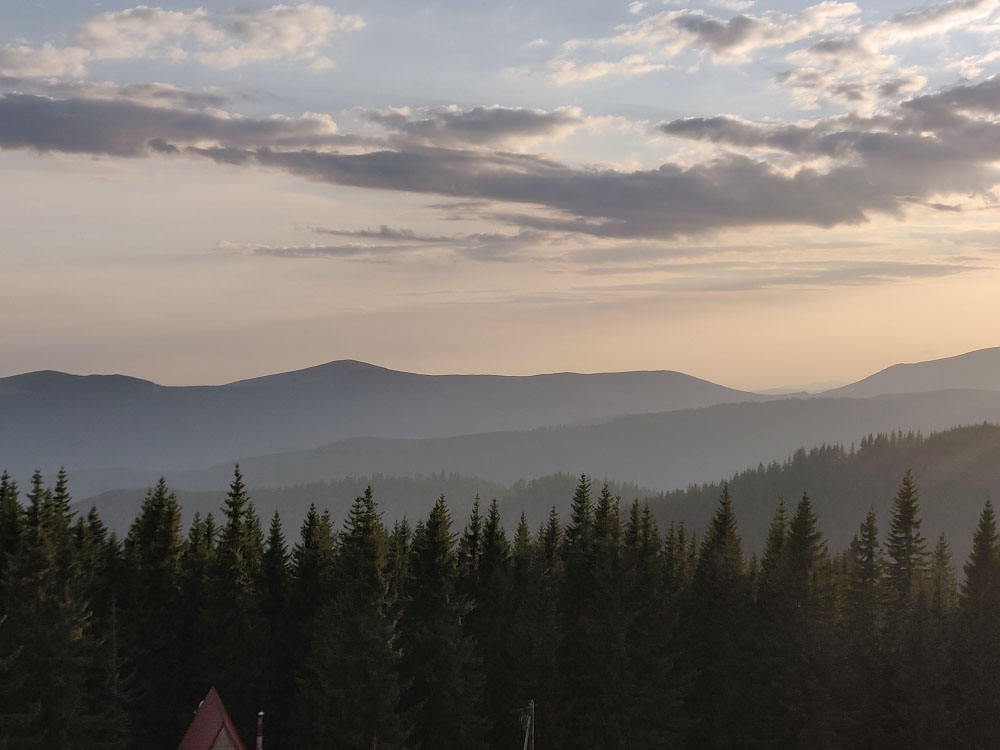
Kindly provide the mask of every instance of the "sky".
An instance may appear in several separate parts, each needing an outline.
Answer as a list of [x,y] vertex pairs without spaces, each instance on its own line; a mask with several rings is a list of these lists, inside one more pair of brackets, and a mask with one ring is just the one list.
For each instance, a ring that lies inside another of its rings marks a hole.
[[942,3],[741,0],[628,2],[549,0],[509,4],[383,0],[276,5],[266,2],[141,5],[109,2],[3,0],[0,14],[0,376],[42,369],[135,375],[167,384],[218,383],[348,358],[421,373],[517,373],[673,369],[739,388],[813,387],[849,382],[900,361],[921,361],[1000,344],[1000,0],[954,0]]

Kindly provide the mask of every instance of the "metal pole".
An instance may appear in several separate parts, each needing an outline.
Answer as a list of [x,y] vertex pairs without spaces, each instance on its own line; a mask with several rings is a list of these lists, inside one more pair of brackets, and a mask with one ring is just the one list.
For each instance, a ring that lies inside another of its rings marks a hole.
[[530,714],[530,723],[529,727],[530,737],[530,746],[529,750],[535,750],[535,704],[534,700],[530,700],[529,704]]

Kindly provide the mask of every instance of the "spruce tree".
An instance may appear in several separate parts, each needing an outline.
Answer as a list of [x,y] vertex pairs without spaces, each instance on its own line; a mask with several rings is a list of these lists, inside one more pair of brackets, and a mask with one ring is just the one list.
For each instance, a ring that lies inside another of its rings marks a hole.
[[973,538],[973,547],[965,567],[965,581],[962,586],[953,648],[956,725],[954,735],[962,738],[967,748],[984,748],[994,746],[1000,733],[1000,715],[996,712],[1000,693],[1000,592],[1000,545],[995,514],[991,503],[986,501]]
[[363,497],[357,498],[350,511],[336,561],[337,591],[332,601],[322,610],[311,651],[298,682],[298,719],[295,724],[297,746],[352,750],[356,748],[375,748],[392,750],[403,747],[407,733],[407,719],[400,712],[400,653],[397,643],[397,615],[386,575],[386,535],[369,486]]
[[24,522],[24,513],[19,501],[17,484],[5,470],[0,477],[0,606],[4,604],[3,588],[9,561],[17,555]]
[[888,558],[887,575],[888,614],[892,625],[899,626],[908,616],[925,576],[927,560],[926,542],[920,531],[921,521],[919,506],[919,494],[911,472],[907,471],[893,500],[890,529],[886,544]]
[[760,685],[755,684],[755,653],[753,639],[755,624],[752,607],[752,594],[746,574],[741,542],[728,486],[724,486],[717,509],[711,520],[700,548],[684,624],[688,667],[694,675],[689,702],[693,722],[687,743],[698,748],[724,748],[756,746],[760,732],[756,722],[755,700],[760,693]]
[[435,504],[426,522],[418,526],[413,539],[410,561],[410,583],[408,599],[401,622],[402,668],[404,689],[402,709],[412,716],[413,726],[412,741],[416,745],[437,750],[477,750],[483,747],[482,736],[487,727],[478,712],[482,687],[480,667],[474,656],[474,643],[463,634],[462,624],[468,605],[457,593],[457,562],[449,512],[443,496]]
[[512,577],[510,544],[503,526],[497,501],[492,499],[482,529],[482,541],[474,588],[470,592],[474,606],[465,619],[466,631],[476,643],[476,656],[482,665],[484,680],[482,712],[488,724],[486,739],[489,747],[503,747],[517,744],[519,727],[511,710],[534,698],[523,683],[524,672],[528,666],[524,661],[524,654],[517,651],[512,637],[517,615],[512,605]]
[[881,747],[883,731],[879,714],[881,710],[883,667],[886,658],[883,637],[883,598],[882,594],[884,562],[878,537],[877,519],[874,509],[870,509],[858,532],[853,538],[845,557],[844,603],[840,625],[842,636],[840,670],[838,683],[842,725],[841,733],[849,745],[855,747]]
[[265,711],[267,743],[270,750],[279,750],[290,747],[291,717],[295,687],[287,657],[289,645],[295,637],[294,624],[290,616],[291,582],[290,559],[278,510],[272,517],[262,563],[261,618],[264,644],[263,665],[265,677],[262,686],[261,710]]
[[15,747],[89,748],[99,735],[99,728],[91,722],[86,690],[89,670],[96,653],[88,628],[91,614],[86,599],[72,526],[72,515],[65,472],[60,472],[57,494],[44,487],[40,471],[35,472],[28,498],[29,506],[23,537],[16,556],[9,561],[6,609],[0,631],[0,659],[6,663],[0,693],[12,701],[2,710],[9,716],[21,717],[9,742]]
[[395,522],[391,533],[389,537],[387,555],[387,573],[391,599],[401,605],[405,603],[407,587],[409,576],[409,565],[410,547],[412,540],[412,531],[407,520],[403,518]]
[[593,609],[597,583],[598,549],[595,543],[595,521],[590,479],[582,474],[572,499],[570,520],[564,532],[562,557],[563,561],[562,591],[560,597],[560,639],[557,655],[557,673],[561,688],[554,720],[558,742],[563,746],[570,746],[571,739],[582,748],[591,748],[602,739],[593,727],[580,727],[579,722],[592,713],[597,696],[593,694],[597,655],[588,651],[593,645],[586,618]]
[[783,702],[790,716],[790,733],[796,747],[820,748],[836,746],[834,705],[829,677],[835,665],[832,658],[834,633],[831,628],[834,612],[830,563],[825,542],[817,527],[817,520],[808,495],[804,493],[789,524],[783,559],[785,568],[783,578],[782,605],[777,608],[782,627],[787,669],[785,673]]
[[761,606],[766,610],[777,606],[783,593],[785,583],[783,576],[786,570],[785,559],[785,546],[788,533],[788,522],[783,498],[779,500],[775,515],[770,525],[761,560],[757,592],[757,597]]
[[182,610],[181,587],[181,567],[183,544],[180,531],[181,513],[176,497],[162,477],[148,492],[124,542],[125,578],[121,600],[124,625],[117,637],[120,651],[128,652],[129,660],[135,671],[136,697],[132,720],[137,741],[148,748],[164,745],[164,738],[175,736],[185,728],[177,722],[175,707],[187,698],[186,679],[178,656],[185,644],[180,642],[181,623],[178,618]]
[[287,650],[288,668],[293,675],[299,674],[310,650],[316,627],[317,613],[331,601],[334,593],[334,534],[329,514],[325,512],[321,514],[311,504],[300,530],[300,539],[293,547],[291,555],[292,580],[291,585],[290,616],[294,633]]
[[180,571],[181,604],[177,614],[179,651],[177,658],[184,680],[184,698],[180,704],[169,707],[174,715],[175,726],[181,731],[190,723],[192,712],[207,693],[203,671],[203,654],[206,648],[207,629],[203,620],[212,605],[212,595],[209,578],[215,566],[217,526],[211,512],[203,519],[198,512],[194,514],[181,556]]
[[204,644],[202,676],[207,686],[215,685],[226,698],[228,707],[235,723],[242,735],[251,736],[262,697],[260,688],[263,671],[263,624],[260,610],[261,600],[263,543],[260,524],[247,491],[240,469],[237,465],[224,504],[224,519],[219,531],[214,560],[209,572],[208,587],[211,597],[203,619]]
[[[559,691],[556,658],[559,636],[558,594],[561,578],[559,550],[561,546],[561,528],[558,517],[553,508],[537,540],[533,540],[523,511],[513,541],[510,566],[511,592],[508,606],[511,618],[510,651],[515,654],[514,663],[518,681],[518,693],[510,696],[508,703],[518,702],[522,707],[534,700],[536,717],[536,741],[541,747],[554,744],[554,719]],[[508,721],[516,719],[515,715],[508,713]]]
[[622,615],[620,625],[623,631],[624,659],[623,677],[617,699],[620,708],[618,746],[623,748],[644,747],[679,747],[688,726],[684,713],[684,704],[690,685],[690,675],[683,671],[678,635],[677,599],[671,589],[659,531],[648,505],[641,505],[637,500],[632,503],[624,536],[620,582],[622,589]]
[[886,544],[888,555],[886,589],[887,596],[885,640],[887,649],[884,675],[887,743],[917,747],[935,747],[940,745],[945,722],[940,698],[941,684],[947,672],[947,666],[942,656],[944,623],[934,617],[931,601],[926,543],[920,529],[919,493],[911,474],[908,470],[893,500],[890,530]]

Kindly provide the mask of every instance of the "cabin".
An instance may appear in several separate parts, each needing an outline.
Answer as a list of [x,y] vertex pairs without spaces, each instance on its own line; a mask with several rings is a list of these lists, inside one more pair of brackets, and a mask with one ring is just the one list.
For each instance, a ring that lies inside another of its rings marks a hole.
[[212,687],[198,708],[192,721],[177,750],[246,750],[216,689]]

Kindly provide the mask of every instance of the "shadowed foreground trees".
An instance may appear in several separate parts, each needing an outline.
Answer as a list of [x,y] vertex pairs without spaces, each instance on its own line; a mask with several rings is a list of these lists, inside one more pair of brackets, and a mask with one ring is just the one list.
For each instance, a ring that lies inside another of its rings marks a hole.
[[387,531],[370,488],[355,501],[341,529],[313,507],[292,543],[275,514],[266,537],[237,469],[219,519],[195,517],[183,538],[178,502],[163,480],[149,491],[125,540],[108,533],[95,512],[75,519],[64,471],[50,490],[36,472],[24,497],[8,475],[0,476],[0,748],[174,748],[206,688],[215,684],[248,741],[257,709],[266,711],[267,748],[498,750],[521,745],[519,714],[529,700],[537,701],[537,746],[559,750],[650,748],[992,748],[1000,728],[1000,535],[991,503],[984,506],[960,587],[944,536],[929,550],[921,530],[919,488],[908,472],[894,498],[883,544],[875,512],[868,512],[846,550],[831,552],[817,528],[817,516],[807,494],[789,509],[779,499],[762,556],[746,560],[731,496],[726,486],[701,540],[674,523],[662,535],[649,508],[635,501],[625,508],[605,487],[595,494],[586,475],[580,478],[565,527],[554,512],[534,535],[523,517],[509,536],[495,500],[456,532],[444,497],[413,528],[405,520]]

